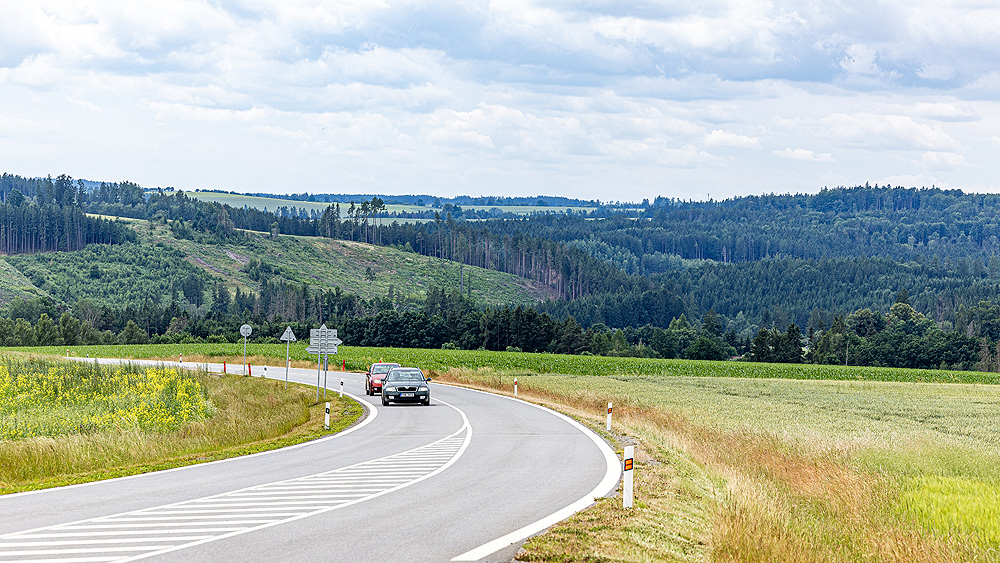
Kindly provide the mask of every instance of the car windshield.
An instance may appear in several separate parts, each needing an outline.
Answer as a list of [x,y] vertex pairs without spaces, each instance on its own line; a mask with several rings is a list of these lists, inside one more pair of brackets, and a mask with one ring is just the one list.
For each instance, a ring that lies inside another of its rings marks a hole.
[[423,373],[418,370],[394,370],[387,376],[387,380],[396,381],[424,381],[425,379]]
[[371,373],[376,374],[383,374],[388,372],[392,368],[398,366],[390,364],[377,364],[371,367]]

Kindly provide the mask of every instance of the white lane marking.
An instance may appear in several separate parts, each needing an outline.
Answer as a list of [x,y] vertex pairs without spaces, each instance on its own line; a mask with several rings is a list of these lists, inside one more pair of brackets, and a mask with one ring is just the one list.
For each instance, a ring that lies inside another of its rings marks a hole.
[[617,455],[603,439],[585,426],[565,415],[554,410],[519,399],[472,389],[463,388],[469,390],[519,402],[545,411],[571,424],[592,440],[602,453],[606,462],[606,473],[600,483],[589,493],[575,502],[548,516],[455,557],[450,561],[477,561],[493,553],[538,533],[553,525],[594,504],[594,500],[609,493],[616,486],[621,474],[621,463]]
[[[467,449],[472,437],[472,428],[463,410],[442,401],[437,401],[457,411],[462,417],[462,426],[455,432],[430,444],[381,458],[310,476],[269,483],[207,497],[140,510],[8,534],[0,537],[0,561],[9,561],[8,557],[21,557],[27,555],[76,555],[83,552],[109,555],[99,560],[120,563],[142,559],[302,519],[363,502],[421,482],[445,470],[456,462]],[[288,500],[287,495],[274,495],[268,499],[239,497],[250,492],[269,492],[271,488],[282,489],[316,481],[335,482],[340,475],[352,476],[371,467],[391,468],[394,461],[399,462],[411,478],[401,483],[396,480],[384,480],[380,487],[354,485],[355,489],[363,488],[365,492],[353,495],[326,495],[326,500]],[[110,541],[100,547],[82,548],[66,544],[52,544],[42,541],[28,551],[20,545],[27,541],[56,537],[65,542],[70,537],[90,537],[133,536],[119,546]],[[120,551],[137,552],[136,540],[156,541],[171,540],[163,534],[204,534],[200,539],[155,546],[143,554],[109,556]],[[205,521],[202,515],[178,519],[178,510],[216,508],[216,520]],[[248,513],[242,508],[231,507],[256,506],[282,516]],[[422,469],[416,472],[411,463],[425,455],[437,461],[421,464]],[[68,557],[57,559],[64,563],[78,558]],[[450,452],[451,456],[443,457],[441,452]]]
[[[143,473],[115,478],[50,488],[9,494],[0,496],[0,502],[4,499],[23,496],[47,493],[116,482],[187,470],[213,465],[233,462],[277,453],[294,449],[316,445],[349,434],[362,428],[374,421],[378,414],[378,409],[372,404],[358,396],[345,392],[344,395],[367,406],[371,414],[359,423],[345,430],[326,437],[281,448],[252,454],[196,464],[161,470],[149,473]],[[174,362],[160,362],[137,360],[127,360],[133,362],[147,362],[152,365],[167,365]],[[221,372],[221,364],[215,364],[211,367],[218,367]],[[105,362],[105,365],[115,365],[110,362]]]

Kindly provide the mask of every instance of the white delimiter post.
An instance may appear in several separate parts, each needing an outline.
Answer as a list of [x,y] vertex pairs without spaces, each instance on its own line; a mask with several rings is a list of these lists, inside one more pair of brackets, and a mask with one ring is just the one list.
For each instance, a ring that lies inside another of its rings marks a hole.
[[633,508],[633,468],[634,446],[627,446],[624,448],[623,463],[623,508]]
[[325,408],[325,416],[324,429],[329,431],[330,425],[330,403],[326,401]]
[[611,428],[612,412],[612,402],[609,402],[608,405],[606,430],[610,432]]
[[518,380],[516,376],[515,375],[514,382],[514,395],[517,396],[518,394]]

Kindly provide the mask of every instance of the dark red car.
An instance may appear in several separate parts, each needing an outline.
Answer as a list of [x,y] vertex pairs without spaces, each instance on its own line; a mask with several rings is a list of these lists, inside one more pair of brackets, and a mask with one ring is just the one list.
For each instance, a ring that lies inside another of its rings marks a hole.
[[381,393],[383,384],[383,379],[390,369],[394,367],[400,367],[399,363],[380,362],[371,364],[366,374],[365,393],[370,396],[375,394],[376,392]]

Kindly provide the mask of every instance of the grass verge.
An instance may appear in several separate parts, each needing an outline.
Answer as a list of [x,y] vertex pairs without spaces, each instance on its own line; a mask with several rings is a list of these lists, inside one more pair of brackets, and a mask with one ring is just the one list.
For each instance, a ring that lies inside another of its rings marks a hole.
[[[624,511],[620,498],[607,499],[527,542],[517,560],[554,562],[681,561],[757,562],[762,561],[821,562],[859,561],[926,562],[997,561],[997,489],[995,437],[1000,431],[995,415],[999,390],[992,386],[656,377],[586,377],[520,374],[520,397],[553,405],[600,429],[609,399],[616,405],[613,431],[637,443],[636,508]],[[450,369],[435,379],[507,392],[495,370]]]
[[0,495],[137,474],[250,454],[296,444],[341,431],[355,422],[363,413],[361,405],[347,397],[331,397],[331,428],[323,430],[325,404],[316,403],[312,388],[294,384],[285,390],[282,382],[237,376],[199,373],[195,377],[205,389],[216,410],[211,418],[183,423],[175,430],[164,432],[146,432],[132,428],[111,429],[85,434],[78,433],[53,436],[42,436],[0,442]]

